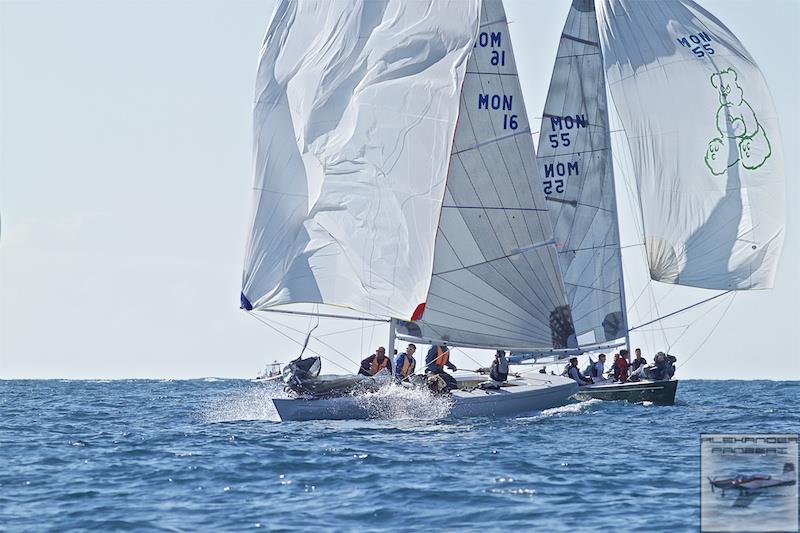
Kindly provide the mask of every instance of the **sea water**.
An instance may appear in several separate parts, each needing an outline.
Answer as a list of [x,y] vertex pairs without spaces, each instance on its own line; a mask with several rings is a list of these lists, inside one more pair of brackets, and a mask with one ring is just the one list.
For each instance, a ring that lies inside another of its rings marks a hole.
[[237,380],[206,379],[185,381],[0,381],[0,530],[56,530],[231,531],[259,529],[281,531],[494,531],[696,531],[700,522],[700,433],[797,433],[800,429],[800,382],[742,381],[681,381],[674,407],[590,400],[516,418],[449,419],[447,401],[420,393],[378,392],[367,398],[380,418],[366,421],[277,422],[270,400],[283,394],[275,384]]

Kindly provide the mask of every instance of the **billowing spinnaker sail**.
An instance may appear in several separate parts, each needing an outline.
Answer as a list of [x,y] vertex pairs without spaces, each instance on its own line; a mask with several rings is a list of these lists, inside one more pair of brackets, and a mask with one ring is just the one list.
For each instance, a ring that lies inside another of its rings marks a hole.
[[261,53],[254,110],[255,154],[255,205],[243,276],[242,305],[246,308],[263,308],[294,302],[315,302],[343,306],[373,314],[407,318],[426,296],[431,276],[434,243],[465,68],[477,32],[480,0],[282,0],[275,11]]
[[782,244],[784,224],[784,184],[781,140],[776,111],[761,71],[736,37],[715,17],[690,0],[633,1],[629,0],[598,0],[598,21],[608,86],[628,139],[639,191],[650,272],[653,280],[712,289],[771,288]]
[[603,67],[594,8],[592,0],[574,0],[561,37],[541,125],[537,156],[544,194],[547,198],[564,281],[578,339],[586,343],[608,341],[625,336],[627,332],[623,310],[622,272],[612,160]]
[[468,63],[435,251],[433,277],[421,321],[401,324],[399,332],[427,340],[445,340],[455,345],[516,348],[565,347],[572,330],[545,202],[536,168],[534,147],[520,87],[503,6],[500,0],[484,0],[481,13],[481,25],[473,52]]

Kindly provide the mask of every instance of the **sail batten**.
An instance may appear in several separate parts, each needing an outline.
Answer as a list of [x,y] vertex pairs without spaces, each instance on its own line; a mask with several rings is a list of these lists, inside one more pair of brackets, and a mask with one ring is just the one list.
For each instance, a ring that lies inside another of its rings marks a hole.
[[511,40],[501,0],[483,0],[480,30],[467,66],[445,195],[436,241],[433,275],[421,321],[400,324],[400,333],[408,337],[449,342],[454,345],[490,348],[566,347],[572,334],[571,317],[567,306],[546,204],[538,182],[533,141],[517,73]]

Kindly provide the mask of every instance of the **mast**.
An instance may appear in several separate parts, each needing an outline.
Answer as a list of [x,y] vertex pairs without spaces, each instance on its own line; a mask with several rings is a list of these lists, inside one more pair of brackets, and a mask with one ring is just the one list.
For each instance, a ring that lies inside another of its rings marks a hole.
[[394,372],[395,359],[394,358],[394,351],[396,336],[396,331],[397,319],[391,318],[389,325],[389,340],[387,348],[387,357],[389,357],[391,368],[391,372]]

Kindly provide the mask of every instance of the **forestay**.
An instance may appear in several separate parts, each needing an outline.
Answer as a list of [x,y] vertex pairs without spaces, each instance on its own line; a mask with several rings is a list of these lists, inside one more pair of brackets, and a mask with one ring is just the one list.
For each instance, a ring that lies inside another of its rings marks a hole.
[[408,318],[427,293],[431,275],[434,244],[465,68],[478,29],[479,0],[282,0],[275,11],[261,51],[254,112],[255,152],[255,203],[243,277],[242,306],[249,310],[296,302],[319,302],[390,317]]
[[536,166],[534,148],[502,2],[498,0],[483,0],[480,29],[467,69],[435,250],[433,276],[421,320],[414,323],[400,323],[400,333],[427,340],[448,342],[455,345],[494,348],[564,347],[573,331],[557,261],[552,232]]
[[715,17],[690,0],[665,0],[654,2],[623,0],[599,0],[597,6],[599,28],[608,85],[628,138],[640,198],[650,275],[656,281],[714,289],[771,288],[782,244],[784,225],[784,182],[780,132],[776,111],[761,71],[736,37]]
[[574,0],[562,33],[541,125],[537,159],[554,231],[559,260],[578,338],[583,343],[609,341],[626,335],[620,247],[603,66],[593,0]]

